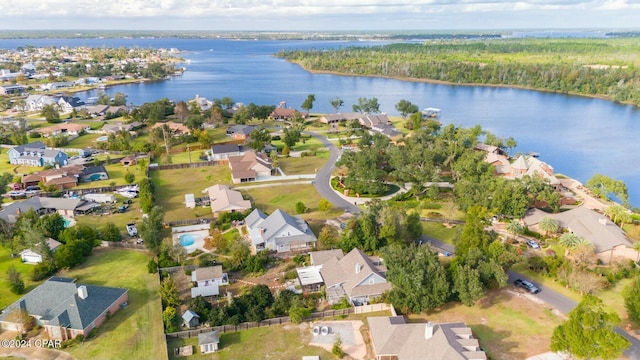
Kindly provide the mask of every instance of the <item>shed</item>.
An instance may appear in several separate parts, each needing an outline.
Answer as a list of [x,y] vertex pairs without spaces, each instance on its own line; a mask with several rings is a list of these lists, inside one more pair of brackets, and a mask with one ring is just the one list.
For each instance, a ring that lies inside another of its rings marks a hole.
[[193,208],[192,209],[196,207],[196,204],[194,194],[185,194],[185,201],[186,207],[191,208]]
[[200,318],[198,314],[190,310],[187,310],[182,316],[183,321],[183,325],[186,327],[195,327],[199,325],[199,318]]
[[217,330],[209,332],[198,334],[198,344],[202,353],[209,353],[217,351],[219,348],[219,334]]
[[136,165],[136,158],[131,156],[126,156],[120,160],[120,163],[124,166]]

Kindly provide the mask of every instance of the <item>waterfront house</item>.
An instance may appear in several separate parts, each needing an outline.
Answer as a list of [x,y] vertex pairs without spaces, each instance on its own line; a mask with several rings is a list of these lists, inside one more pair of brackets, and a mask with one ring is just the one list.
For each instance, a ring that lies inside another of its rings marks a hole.
[[66,135],[75,137],[80,135],[83,132],[85,132],[91,129],[89,125],[84,124],[72,123],[61,123],[50,126],[42,128],[39,128],[33,131],[40,133],[44,137],[56,136],[61,135]]
[[480,346],[479,341],[473,337],[472,330],[463,323],[407,323],[402,316],[368,317],[369,332],[374,355],[376,360],[394,359],[399,360],[486,360],[487,356]]
[[282,252],[310,249],[314,247],[317,241],[316,237],[304,219],[296,216],[292,216],[279,209],[275,210],[272,214],[268,216],[257,208],[245,218],[245,222],[253,253],[263,250]]
[[20,311],[23,310],[36,320],[36,324],[43,327],[49,338],[62,341],[72,339],[80,335],[86,336],[94,329],[101,325],[128,302],[128,289],[120,288],[76,284],[75,279],[58,277],[52,277],[6,308],[0,315],[0,329],[12,331],[23,331]]

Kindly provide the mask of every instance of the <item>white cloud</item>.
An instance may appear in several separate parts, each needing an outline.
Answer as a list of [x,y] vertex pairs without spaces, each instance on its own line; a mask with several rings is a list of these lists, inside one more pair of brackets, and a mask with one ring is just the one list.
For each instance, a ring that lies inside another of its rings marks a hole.
[[[378,0],[319,0],[0,0],[0,12],[3,16],[0,28],[32,28],[48,26],[59,28],[71,20],[75,27],[86,26],[93,28],[110,28],[131,20],[130,26],[154,25],[154,28],[174,28],[195,29],[203,26],[223,28],[225,23],[238,25],[244,23],[250,28],[263,24],[271,24],[271,28],[284,28],[290,23],[314,25],[321,28],[323,23],[327,30],[349,28],[349,17],[366,25],[366,16],[370,16],[369,29],[375,29],[395,23],[401,26],[406,25],[401,19],[412,19],[419,24],[451,24],[451,19],[459,19],[466,14],[494,14],[492,28],[517,26],[521,20],[521,27],[527,27],[533,24],[568,27],[589,24],[594,27],[615,25],[633,27],[640,23],[640,13],[634,16],[632,12],[640,9],[640,0],[530,0],[524,1],[492,0]],[[482,27],[484,19],[475,19],[476,24]],[[557,23],[549,23],[549,18],[558,18]],[[625,14],[623,23],[615,18]],[[389,23],[382,24],[379,19],[388,19]],[[473,27],[473,23],[466,23],[467,27]]]

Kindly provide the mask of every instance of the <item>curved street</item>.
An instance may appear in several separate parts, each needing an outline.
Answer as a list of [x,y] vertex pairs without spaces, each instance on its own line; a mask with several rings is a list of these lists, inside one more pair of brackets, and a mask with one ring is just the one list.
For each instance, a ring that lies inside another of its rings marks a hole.
[[354,204],[346,200],[340,196],[331,188],[330,181],[331,175],[335,167],[335,164],[341,153],[339,149],[325,137],[319,134],[313,132],[305,131],[306,134],[308,134],[321,141],[325,147],[329,149],[329,159],[321,169],[317,172],[314,185],[319,194],[330,202],[335,206],[353,214],[360,213],[361,209]]
[[[545,286],[538,283],[523,275],[513,271],[508,271],[508,283],[512,284],[516,279],[520,278],[528,280],[536,284],[541,290],[538,294],[532,295],[566,315],[578,305],[575,301]],[[615,331],[631,342],[631,346],[623,353],[630,359],[640,359],[640,340],[630,335],[620,327],[616,327]],[[424,235],[421,239],[421,243],[425,244],[429,244],[436,250],[441,253],[447,252],[452,256],[454,253],[454,247],[451,245],[438,240],[432,237]]]

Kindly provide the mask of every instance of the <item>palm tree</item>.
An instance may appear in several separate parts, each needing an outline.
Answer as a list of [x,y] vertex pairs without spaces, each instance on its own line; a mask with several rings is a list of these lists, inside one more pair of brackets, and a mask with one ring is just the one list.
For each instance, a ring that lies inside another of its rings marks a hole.
[[565,233],[560,236],[559,240],[559,244],[565,247],[565,248],[572,249],[576,247],[578,245],[584,242],[584,239],[581,238],[573,233]]
[[550,216],[544,216],[546,217],[542,218],[538,225],[538,226],[541,230],[545,231],[545,236],[548,236],[549,233],[556,233],[559,229],[559,225],[558,221]]
[[515,237],[524,233],[524,229],[523,225],[519,222],[514,220],[509,223],[506,228],[507,232],[508,232]]

